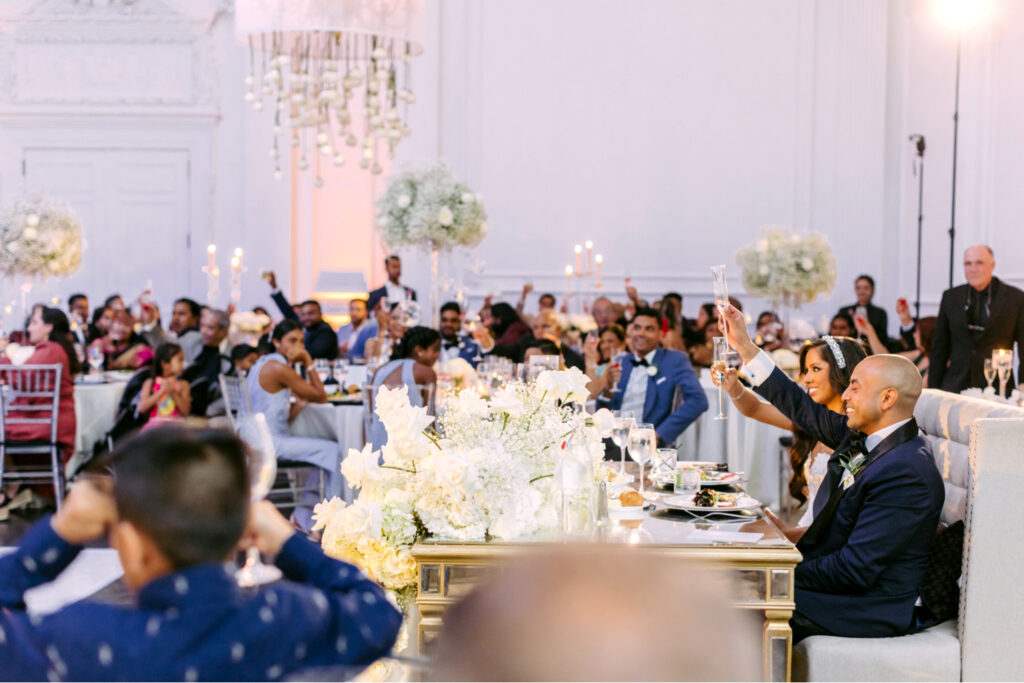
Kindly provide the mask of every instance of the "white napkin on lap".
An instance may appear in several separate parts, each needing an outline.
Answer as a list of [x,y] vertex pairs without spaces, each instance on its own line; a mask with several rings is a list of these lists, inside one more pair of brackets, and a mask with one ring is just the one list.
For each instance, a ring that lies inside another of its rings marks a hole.
[[9,343],[4,350],[5,355],[9,358],[14,365],[19,366],[24,365],[28,359],[35,351],[34,346],[25,346],[14,343]]

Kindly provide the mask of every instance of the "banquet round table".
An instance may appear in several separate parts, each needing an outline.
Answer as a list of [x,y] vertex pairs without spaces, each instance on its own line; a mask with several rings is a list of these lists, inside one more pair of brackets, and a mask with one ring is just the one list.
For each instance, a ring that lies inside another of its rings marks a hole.
[[745,473],[747,491],[765,505],[778,508],[780,501],[780,437],[788,436],[789,432],[745,417],[737,411],[730,400],[723,395],[724,420],[714,419],[719,414],[718,391],[710,377],[710,372],[705,369],[700,372],[700,380],[710,407],[677,439],[678,459],[728,463],[729,471]]
[[[339,443],[342,459],[346,456],[350,449],[361,450],[365,442],[363,424],[363,411],[362,402],[357,403],[321,404],[307,404],[292,421],[289,427],[289,433],[295,436],[304,436],[331,440]],[[347,484],[343,481],[343,497],[346,502],[352,502],[352,493]]]
[[127,385],[125,381],[108,381],[101,383],[76,383],[74,390],[74,400],[76,423],[75,452],[76,458],[87,458],[91,453],[96,442],[104,438],[113,425],[121,398]]

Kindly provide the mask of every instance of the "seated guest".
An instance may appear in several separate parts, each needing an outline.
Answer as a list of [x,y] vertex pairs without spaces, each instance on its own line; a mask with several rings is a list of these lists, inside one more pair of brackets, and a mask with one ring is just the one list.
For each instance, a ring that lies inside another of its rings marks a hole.
[[490,306],[486,317],[482,315],[486,322],[477,329],[476,336],[482,351],[486,354],[504,357],[516,362],[522,362],[524,349],[534,337],[529,326],[522,320],[511,306],[500,301]]
[[[813,438],[771,404],[758,398],[754,392],[742,387],[736,369],[728,369],[723,379],[723,390],[743,416],[793,432],[793,442],[789,450],[790,461],[793,473],[788,484],[791,496],[802,504],[807,503],[804,514],[798,523],[798,528],[809,526],[813,519],[816,493],[828,470],[828,461],[833,452],[830,448]],[[843,394],[849,385],[852,371],[867,355],[859,341],[848,338],[827,337],[802,345],[799,356],[800,380],[815,403],[826,406],[839,416],[844,414]],[[712,379],[717,385],[719,378],[717,373],[711,373]]]
[[113,294],[108,296],[104,303],[104,307],[109,308],[115,313],[127,311],[127,309],[123,300],[120,294]]
[[565,364],[564,359],[561,355],[562,351],[559,346],[549,339],[543,338],[530,341],[525,347],[523,355],[523,363],[529,365],[531,358],[542,356],[559,356],[560,360],[560,368],[565,369]]
[[97,348],[101,350],[104,356],[104,362],[103,369],[108,370],[136,370],[148,364],[153,358],[152,351],[142,338],[133,331],[133,322],[131,316],[127,313],[122,311],[113,314],[107,334],[93,342],[90,348]]
[[367,308],[369,312],[374,312],[382,301],[387,300],[387,308],[404,301],[415,301],[417,298],[414,290],[400,283],[402,267],[400,256],[392,254],[385,259],[385,268],[388,279],[384,286],[370,292],[367,301]]
[[[251,505],[245,448],[231,433],[164,427],[146,432],[122,444],[114,457],[114,481],[90,479],[75,483],[58,514],[41,520],[23,536],[16,551],[0,557],[0,670],[8,680],[272,680],[285,679],[304,668],[369,663],[390,651],[401,623],[401,617],[381,589],[354,566],[333,559],[295,530],[267,501]],[[44,617],[26,612],[25,591],[57,579],[85,546],[108,535],[124,570],[123,581],[138,598],[130,605],[78,601]],[[274,556],[285,580],[255,589],[240,589],[227,560],[240,545],[257,547],[263,554]]]
[[[76,419],[74,397],[74,377],[82,368],[73,347],[67,317],[58,309],[41,306],[32,313],[27,330],[28,342],[35,347],[33,353],[25,360],[25,365],[61,365],[57,422],[57,443],[61,445],[60,453],[62,461],[65,465],[74,451],[76,428]],[[5,438],[10,441],[42,441],[49,444],[51,435],[50,424],[7,424]],[[50,398],[18,398],[10,407],[9,418],[39,418],[39,412],[17,410],[19,406],[49,404]],[[50,455],[18,454],[5,456],[16,466],[46,466],[50,464]],[[5,505],[11,499],[0,492],[0,506]],[[0,355],[0,364],[10,364],[10,360],[4,355]]]
[[69,323],[73,338],[74,345],[84,350],[89,345],[89,331],[88,327],[89,313],[89,301],[85,294],[78,293],[70,296],[68,300]]
[[337,342],[337,336],[330,324],[323,320],[321,306],[316,300],[306,300],[300,306],[299,317],[304,329],[306,347],[313,359],[335,360],[339,355],[339,348]]
[[758,316],[756,325],[757,335],[754,340],[759,347],[769,352],[774,351],[785,346],[785,330],[781,321],[775,312],[771,311],[764,311]]
[[[304,346],[304,339],[299,323],[286,319],[275,326],[272,338],[276,352],[262,357],[252,366],[247,377],[253,412],[263,413],[272,436],[278,459],[308,463],[324,472],[326,499],[341,495],[340,454],[339,444],[334,441],[309,437],[292,436],[288,432],[289,423],[309,403],[327,403],[327,395],[312,359]],[[295,520],[304,531],[312,529],[312,508],[319,500],[317,493],[307,492],[294,514]],[[292,367],[297,363],[305,367],[307,378],[303,379]],[[306,483],[315,488],[317,479],[314,473]],[[293,404],[290,399],[292,394],[297,399]]]
[[599,393],[604,390],[606,384],[602,380],[605,376],[606,371],[612,361],[625,351],[625,329],[614,323],[599,330],[598,336],[592,338],[586,343],[584,352],[586,367],[586,373],[591,381],[590,385],[591,398],[596,398]]
[[378,309],[375,314],[377,321],[373,327],[374,335],[365,341],[364,346],[367,361],[380,361],[387,362],[391,355],[392,348],[404,335],[408,329],[406,312],[403,303],[396,303],[391,306],[390,310]]
[[856,303],[840,307],[839,312],[847,314],[856,323],[857,316],[862,314],[874,329],[883,346],[888,350],[891,343],[888,336],[888,320],[887,313],[884,309],[874,305],[872,301],[875,289],[875,283],[871,276],[862,273],[855,281],[855,289]]
[[[370,383],[375,390],[382,386],[393,388],[407,386],[410,404],[414,406],[428,405],[430,390],[436,383],[436,374],[433,368],[441,354],[441,338],[437,331],[427,327],[417,326],[408,330],[394,347],[390,361],[375,371]],[[387,442],[387,433],[374,408],[375,396],[371,396],[370,407],[371,424],[369,441],[373,444],[373,449],[377,450]]]
[[184,370],[184,353],[180,345],[170,342],[166,342],[157,348],[152,363],[152,376],[143,383],[138,404],[138,414],[147,416],[147,427],[184,418],[190,413],[192,399],[188,382],[179,378]]
[[885,637],[905,634],[915,625],[914,607],[927,567],[929,553],[944,500],[944,486],[927,441],[920,436],[912,413],[923,388],[920,373],[909,360],[892,354],[867,357],[854,368],[844,395],[846,418],[819,404],[791,380],[750,340],[741,312],[728,308],[728,341],[744,361],[744,370],[756,391],[805,432],[835,452],[814,504],[814,520],[808,528],[788,530],[803,557],[795,572],[794,641],[817,634],[851,637]]
[[338,351],[340,356],[351,360],[364,357],[365,337],[362,341],[363,347],[359,344],[360,334],[364,328],[372,324],[368,316],[367,301],[363,299],[352,299],[349,304],[350,322],[338,329],[337,334]]
[[856,328],[852,317],[843,311],[835,315],[830,321],[828,335],[835,337],[852,337],[856,336]]
[[[627,329],[628,347],[633,356],[622,361],[621,366],[613,365],[607,370],[608,384],[598,399],[598,405],[613,410],[633,411],[639,422],[654,424],[659,444],[672,445],[684,430],[708,409],[708,401],[688,357],[683,352],[658,348],[662,335],[658,312],[648,308],[640,308]],[[681,392],[683,403],[674,409],[677,392]],[[653,383],[653,390],[648,390],[649,383]]]
[[700,331],[701,336],[700,341],[689,345],[687,351],[694,366],[705,368],[711,366],[713,359],[713,338],[721,335],[718,329],[716,322],[712,321],[703,327]]
[[554,295],[549,293],[540,294],[538,301],[538,311],[555,310],[556,306],[556,299]]
[[563,343],[564,326],[561,318],[557,312],[552,309],[543,309],[534,317],[531,327],[533,339],[547,339],[555,343],[560,348],[560,353],[567,367],[575,367],[582,371],[586,370],[583,357],[567,344]]
[[112,321],[114,312],[110,307],[102,306],[94,309],[89,326],[89,333],[88,342],[90,345],[95,341],[105,336],[109,330],[110,322]]
[[686,347],[684,342],[681,311],[675,299],[670,297],[664,297],[657,310],[660,314],[663,335],[662,344],[663,348],[685,351]]
[[256,348],[246,344],[239,344],[232,349],[230,357],[234,368],[235,375],[244,377],[261,355]]
[[606,297],[600,297],[594,300],[592,307],[592,315],[599,329],[603,329],[618,322],[619,315],[614,303]]
[[199,328],[201,312],[201,306],[193,300],[188,298],[180,298],[174,302],[169,330],[171,334],[169,340],[177,343],[183,348],[186,364],[192,363],[202,350],[203,343]]
[[221,354],[221,345],[228,335],[231,320],[225,311],[210,309],[202,316],[200,328],[201,350],[193,362],[185,368],[181,378],[190,385],[191,397],[191,414],[200,417],[212,417],[225,414],[220,388],[219,375],[232,375],[234,371],[233,361]]
[[480,354],[480,347],[472,337],[462,332],[462,310],[457,302],[448,302],[440,307],[440,320],[439,331],[442,343],[439,361],[443,362],[456,358],[461,358],[470,364],[475,368],[479,361],[475,360]]

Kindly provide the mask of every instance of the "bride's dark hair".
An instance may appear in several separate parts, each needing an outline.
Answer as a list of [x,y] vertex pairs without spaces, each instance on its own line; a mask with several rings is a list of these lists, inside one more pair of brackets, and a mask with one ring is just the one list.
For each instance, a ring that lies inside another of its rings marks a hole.
[[417,326],[408,330],[398,342],[394,346],[392,350],[391,361],[397,360],[411,358],[415,348],[427,349],[432,345],[440,340],[440,335],[438,331],[424,326]]
[[[804,344],[800,351],[799,358],[800,376],[807,372],[807,355],[812,348],[822,348],[821,356],[829,367],[828,379],[834,392],[841,395],[849,385],[853,369],[867,356],[864,346],[856,340],[846,337],[833,337],[840,350],[845,361],[845,367],[840,368],[835,354],[823,338]],[[792,475],[789,482],[789,491],[791,496],[802,504],[807,502],[806,486],[807,482],[804,473],[804,466],[817,441],[806,432],[794,425],[793,432],[794,438],[789,450],[790,461],[792,468]]]

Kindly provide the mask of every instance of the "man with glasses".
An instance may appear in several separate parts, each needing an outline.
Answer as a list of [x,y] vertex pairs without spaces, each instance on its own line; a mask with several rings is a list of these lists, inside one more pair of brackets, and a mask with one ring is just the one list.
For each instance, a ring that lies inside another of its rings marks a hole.
[[[964,256],[964,269],[967,283],[945,291],[941,301],[937,324],[931,346],[928,386],[956,393],[971,387],[985,387],[984,360],[990,358],[994,349],[1013,349],[1016,342],[1019,354],[1024,348],[1024,292],[993,276],[995,261],[992,249],[984,245],[973,245],[966,250]],[[1013,388],[1010,381],[1007,387],[1008,391]]]

